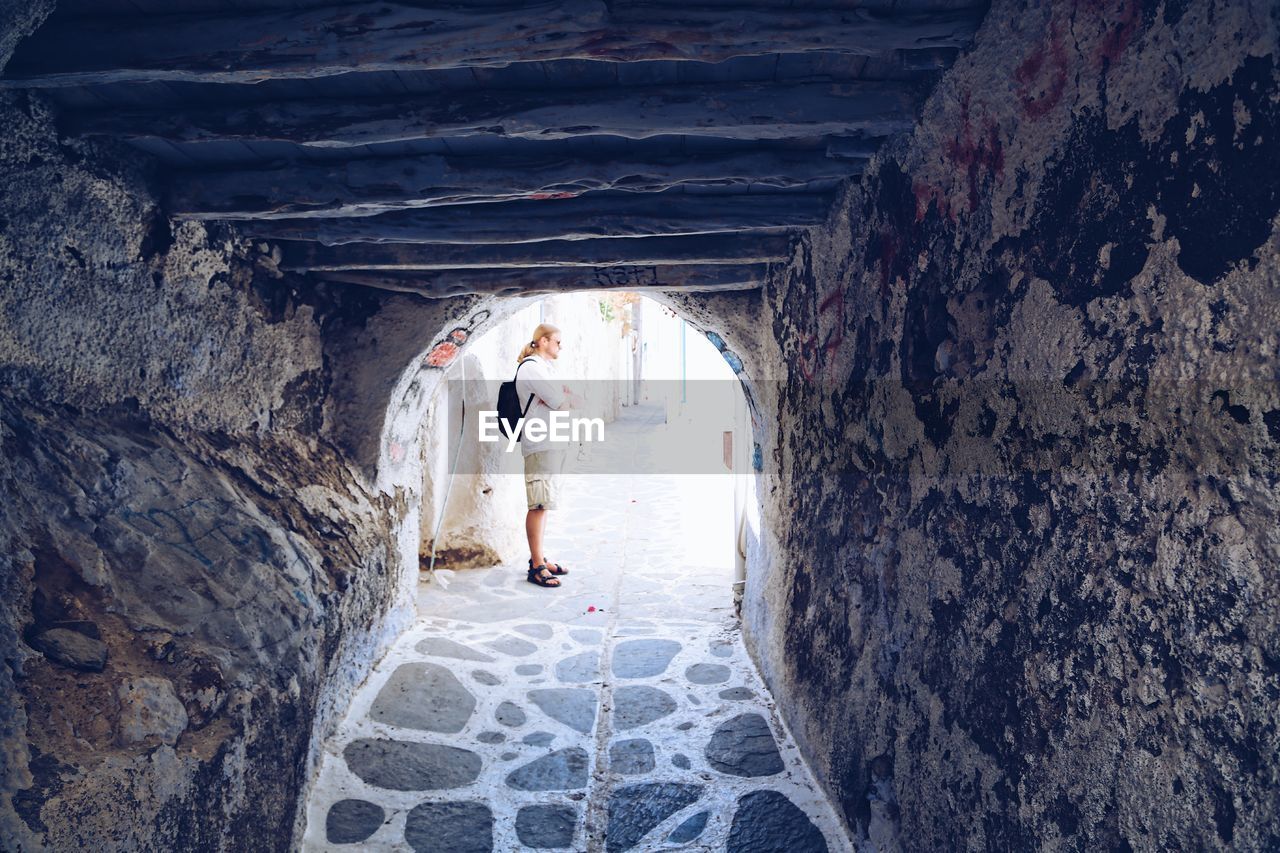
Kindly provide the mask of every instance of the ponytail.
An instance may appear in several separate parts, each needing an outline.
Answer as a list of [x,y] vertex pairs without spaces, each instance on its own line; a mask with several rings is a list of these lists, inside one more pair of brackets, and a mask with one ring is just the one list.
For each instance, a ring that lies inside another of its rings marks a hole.
[[537,342],[543,337],[556,333],[560,331],[556,326],[546,323],[542,323],[537,326],[534,331],[529,342],[524,345],[517,359],[517,364],[529,356],[537,353]]

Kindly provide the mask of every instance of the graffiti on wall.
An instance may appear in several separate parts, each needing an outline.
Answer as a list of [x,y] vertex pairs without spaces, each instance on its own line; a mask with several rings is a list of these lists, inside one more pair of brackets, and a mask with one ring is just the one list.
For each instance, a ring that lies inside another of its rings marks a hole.
[[420,362],[416,372],[396,406],[393,418],[393,431],[387,443],[387,455],[395,465],[403,462],[425,407],[427,390],[435,384],[426,382],[427,372],[446,368],[454,362],[462,349],[491,315],[490,311],[483,309],[474,313],[462,324],[451,329],[434,342]]
[[1061,25],[1056,14],[1049,21],[1044,45],[1031,51],[1017,67],[1014,73],[1015,88],[1022,116],[1034,121],[1042,118],[1061,102],[1067,88],[1071,60],[1062,39]]
[[735,375],[741,376],[743,372],[743,364],[739,356],[727,347],[726,343],[721,336],[712,331],[706,331],[705,336],[717,350],[731,368]]
[[975,123],[970,93],[965,92],[960,99],[960,126],[958,132],[943,144],[941,152],[946,175],[954,176],[961,177],[963,193],[957,199],[955,190],[950,191],[942,185],[920,180],[914,181],[912,187],[916,202],[914,219],[917,223],[923,220],[930,204],[935,205],[940,215],[955,223],[961,213],[972,213],[978,206],[981,188],[990,180],[1000,178],[1004,171],[1004,155],[999,126],[993,118],[985,115]]
[[[1135,39],[1142,21],[1143,0],[1079,0],[1054,7],[1046,26],[1043,40],[1022,57],[1013,73],[1018,119],[1029,122],[1041,122],[1065,101],[1082,67],[1094,73],[1105,73]],[[917,180],[912,184],[916,200],[916,222],[922,221],[932,204],[941,216],[955,224],[961,214],[973,214],[979,204],[982,188],[1005,177],[1004,130],[984,92],[965,91],[959,94],[959,130],[941,145],[941,168],[935,170],[938,180]]]
[[801,339],[798,365],[802,375],[808,383],[827,379],[829,369],[837,362],[836,354],[845,341],[845,286],[841,284],[823,294],[818,302],[812,331]]
[[[261,523],[239,509],[232,502],[218,498],[197,498],[172,508],[153,507],[141,510],[125,508],[118,514],[124,524],[150,541],[182,554],[198,563],[203,569],[223,571],[232,558],[243,557],[254,562],[283,568],[285,575],[295,583],[313,573],[314,569],[309,560],[295,548],[285,551],[274,544],[264,531]],[[311,606],[302,590],[295,589],[294,596],[305,606]]]
[[232,552],[262,563],[273,563],[273,550],[269,541],[260,528],[226,501],[196,499],[173,509],[155,508],[139,511],[124,508],[119,515],[127,525],[152,541],[165,545],[186,555],[206,568],[213,569]]
[[449,366],[457,356],[460,350],[483,322],[489,318],[491,313],[487,310],[481,310],[471,315],[465,325],[455,327],[434,343],[426,356],[424,364],[428,367],[440,369]]
[[741,358],[729,348],[723,338],[715,332],[707,330],[703,333],[725,360],[739,380],[746,401],[753,432],[752,469],[758,472],[763,471],[763,457],[760,440],[764,433],[764,423],[754,396],[750,382],[746,376]]
[[592,271],[595,285],[601,287],[638,287],[660,285],[655,266],[617,266],[615,267],[593,267]]

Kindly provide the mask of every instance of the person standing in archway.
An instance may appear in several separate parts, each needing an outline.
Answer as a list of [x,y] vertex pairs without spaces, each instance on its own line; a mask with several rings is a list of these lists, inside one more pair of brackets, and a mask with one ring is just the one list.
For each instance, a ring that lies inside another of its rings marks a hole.
[[[541,586],[558,587],[561,581],[555,576],[567,574],[568,570],[548,560],[543,549],[548,510],[555,509],[559,499],[561,472],[566,451],[546,438],[531,438],[525,428],[520,439],[524,464],[527,501],[526,531],[530,552],[528,580]],[[529,401],[524,423],[539,421],[549,426],[551,412],[569,410],[575,401],[575,395],[556,379],[553,363],[558,357],[561,347],[561,332],[555,325],[544,323],[537,326],[520,353],[515,381],[518,400]]]

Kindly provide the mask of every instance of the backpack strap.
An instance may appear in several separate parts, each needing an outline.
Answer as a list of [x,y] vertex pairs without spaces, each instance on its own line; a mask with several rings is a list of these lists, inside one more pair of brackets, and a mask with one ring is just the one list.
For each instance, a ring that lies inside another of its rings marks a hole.
[[[521,366],[531,360],[534,356],[529,356],[519,362],[513,378],[513,386],[518,376],[518,372]],[[527,411],[531,407],[532,401],[535,395],[531,393],[521,414],[522,419],[527,415]]]

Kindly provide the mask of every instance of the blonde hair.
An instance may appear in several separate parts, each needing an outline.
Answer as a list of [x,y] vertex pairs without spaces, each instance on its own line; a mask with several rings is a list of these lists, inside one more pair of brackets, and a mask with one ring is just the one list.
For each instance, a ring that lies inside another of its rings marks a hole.
[[561,332],[559,328],[549,323],[542,323],[536,327],[531,337],[530,342],[525,344],[520,353],[517,359],[517,363],[537,352],[537,343],[542,337]]

